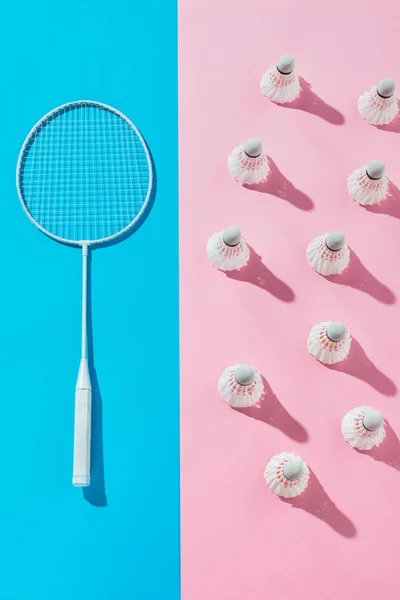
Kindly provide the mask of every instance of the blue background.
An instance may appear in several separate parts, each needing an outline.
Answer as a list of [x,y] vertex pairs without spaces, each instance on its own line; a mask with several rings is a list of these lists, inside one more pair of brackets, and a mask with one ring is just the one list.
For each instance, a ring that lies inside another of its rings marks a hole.
[[[0,145],[1,211],[1,305],[2,309],[0,359],[1,402],[0,433],[1,487],[0,512],[0,599],[24,600],[28,598],[81,600],[179,598],[179,435],[178,244],[177,121],[177,9],[175,0],[91,2],[75,0],[66,3],[22,1],[4,5],[0,29],[1,112],[3,117]],[[93,485],[84,492],[71,486],[74,390],[79,365],[81,304],[81,251],[59,245],[36,230],[23,213],[15,188],[15,170],[19,150],[29,130],[46,112],[63,103],[80,99],[99,100],[125,113],[138,126],[152,153],[157,175],[157,194],[149,217],[133,235],[121,243],[93,252],[91,268],[94,362]]]

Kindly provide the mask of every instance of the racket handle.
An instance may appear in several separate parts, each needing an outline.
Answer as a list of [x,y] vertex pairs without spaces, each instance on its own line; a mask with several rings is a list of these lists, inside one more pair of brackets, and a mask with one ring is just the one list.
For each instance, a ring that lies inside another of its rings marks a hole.
[[90,485],[90,451],[91,429],[91,388],[87,359],[82,359],[81,362],[75,394],[75,410],[74,443],[73,473],[72,482],[75,487],[85,487]]

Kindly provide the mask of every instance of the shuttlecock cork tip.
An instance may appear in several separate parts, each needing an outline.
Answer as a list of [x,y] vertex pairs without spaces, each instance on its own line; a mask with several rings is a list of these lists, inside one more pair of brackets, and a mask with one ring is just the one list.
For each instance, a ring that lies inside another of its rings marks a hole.
[[371,409],[371,410],[366,411],[364,416],[363,423],[365,429],[371,431],[375,431],[381,428],[383,424],[383,418],[380,412],[376,410]]
[[370,161],[367,167],[367,175],[372,179],[378,179],[382,178],[385,172],[385,166],[383,162],[378,160],[373,160],[371,161]]
[[327,236],[326,241],[326,245],[329,249],[333,251],[337,251],[341,249],[344,245],[345,243],[345,239],[343,233],[337,231],[333,231]]
[[241,365],[243,366],[238,367],[235,373],[235,378],[237,382],[241,385],[247,385],[251,384],[254,379],[255,375],[255,373],[254,369],[250,366],[246,365]]
[[344,337],[346,333],[346,329],[345,325],[339,322],[331,322],[327,327],[326,333],[327,333],[328,338],[332,341],[337,342],[341,341]]
[[251,138],[245,143],[244,147],[245,153],[250,157],[257,157],[261,154],[263,149],[261,141],[255,138]]
[[222,238],[225,244],[229,246],[236,246],[240,243],[241,239],[241,232],[239,228],[235,227],[232,226],[227,228],[223,231]]
[[284,476],[289,480],[293,481],[299,479],[303,473],[303,466],[302,462],[300,458],[296,458],[285,463],[283,470]]
[[394,94],[396,85],[394,80],[390,78],[385,78],[381,80],[380,80],[378,84],[377,88],[379,95],[385,98],[389,98],[390,97]]
[[278,70],[283,74],[289,74],[293,71],[295,66],[295,62],[292,56],[288,55],[284,55],[279,58],[277,65]]

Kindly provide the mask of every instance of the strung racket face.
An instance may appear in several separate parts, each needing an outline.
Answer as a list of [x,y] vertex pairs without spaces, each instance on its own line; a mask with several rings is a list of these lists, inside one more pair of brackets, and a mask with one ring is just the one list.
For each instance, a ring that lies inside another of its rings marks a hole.
[[92,244],[108,241],[124,233],[140,218],[150,198],[152,179],[151,161],[144,141],[137,129],[126,117],[111,107],[91,101],[80,101],[67,104],[55,109],[43,117],[30,132],[21,149],[17,167],[17,189],[23,207],[30,220],[41,230],[57,240],[78,245],[83,242]]

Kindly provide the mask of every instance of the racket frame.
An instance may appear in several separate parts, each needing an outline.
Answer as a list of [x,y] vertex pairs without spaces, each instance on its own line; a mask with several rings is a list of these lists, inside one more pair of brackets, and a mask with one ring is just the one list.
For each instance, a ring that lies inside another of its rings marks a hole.
[[[16,185],[19,198],[23,209],[30,222],[43,233],[55,240],[62,243],[76,247],[90,246],[109,242],[127,233],[142,216],[150,199],[153,183],[153,173],[151,157],[144,139],[134,124],[122,113],[116,109],[106,104],[95,101],[87,100],[80,100],[63,104],[52,110],[42,117],[29,132],[23,144],[19,154],[16,171]],[[25,150],[36,130],[40,128],[41,124],[45,121],[52,115],[71,106],[79,106],[80,104],[85,105],[85,104],[107,110],[123,119],[132,128],[142,144],[147,160],[149,172],[149,179],[147,195],[140,210],[133,220],[124,228],[118,232],[108,237],[95,240],[70,240],[53,234],[40,225],[32,216],[27,207],[20,189],[20,177],[22,162]]]
[[[145,141],[135,125],[122,113],[109,105],[89,100],[80,100],[63,104],[53,109],[42,117],[29,132],[23,144],[19,154],[16,171],[16,185],[19,199],[23,209],[30,222],[44,234],[56,241],[74,247],[80,247],[82,251],[82,335],[81,358],[75,393],[74,453],[72,484],[77,487],[85,487],[90,485],[90,451],[91,429],[91,397],[92,393],[87,352],[87,267],[88,255],[90,246],[107,243],[127,233],[142,216],[150,199],[153,185],[153,172],[151,158]],[[41,127],[42,123],[54,114],[67,108],[80,105],[88,105],[107,110],[123,119],[134,131],[141,143],[147,159],[149,174],[149,180],[146,198],[140,210],[133,220],[124,228],[118,232],[108,237],[95,240],[70,240],[53,234],[40,225],[32,216],[28,209],[21,192],[20,181],[21,168],[25,150],[35,132]]]

